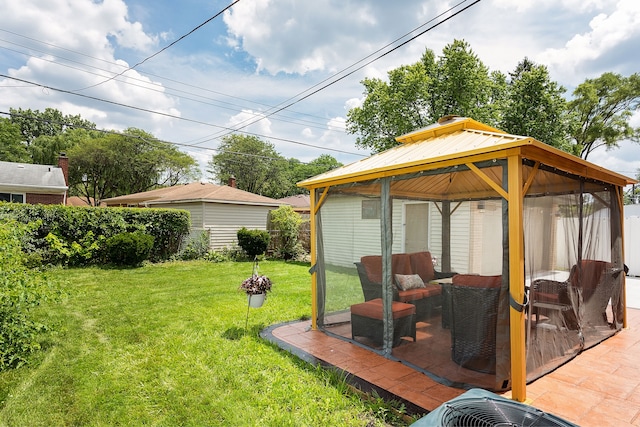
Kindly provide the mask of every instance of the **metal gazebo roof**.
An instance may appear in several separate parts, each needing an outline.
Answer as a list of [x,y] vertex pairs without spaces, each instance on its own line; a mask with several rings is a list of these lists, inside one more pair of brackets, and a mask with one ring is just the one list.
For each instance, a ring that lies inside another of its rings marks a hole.
[[[508,134],[472,119],[455,117],[396,138],[402,144],[393,148],[364,159],[298,183],[300,187],[315,188],[370,180],[378,178],[457,166],[480,161],[489,161],[514,155],[533,161],[537,161],[568,173],[620,186],[631,184],[636,181],[598,166],[529,137]],[[431,187],[437,193],[459,194],[472,192],[471,183],[466,183],[467,190],[441,187],[441,191]]]

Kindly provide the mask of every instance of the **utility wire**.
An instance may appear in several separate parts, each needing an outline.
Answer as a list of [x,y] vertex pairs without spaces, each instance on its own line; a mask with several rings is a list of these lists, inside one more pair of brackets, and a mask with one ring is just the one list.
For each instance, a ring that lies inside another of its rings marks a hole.
[[[157,139],[150,140],[139,135],[134,135],[123,132],[114,131],[114,130],[99,129],[91,127],[72,124],[65,122],[50,120],[23,114],[0,111],[0,115],[5,115],[9,117],[17,117],[45,123],[64,126],[75,129],[81,129],[94,132],[99,132],[105,134],[110,134],[139,139],[146,142],[157,142],[179,146],[189,147],[193,147],[193,146],[182,143]],[[223,153],[232,154],[241,156],[271,160],[282,160],[283,158],[274,157],[262,155],[226,150],[222,150],[217,148],[201,147],[196,147],[196,148]],[[299,162],[303,164],[309,164],[306,162]]]
[[[229,110],[237,114],[238,110],[245,111],[245,107],[239,105],[217,100],[200,95],[167,86],[163,86],[159,84],[131,77],[127,78],[144,84],[138,84],[126,81],[121,81],[125,84],[163,94],[183,93],[190,96],[180,95],[175,95],[184,99],[198,103],[212,106],[217,108]],[[326,125],[314,122],[281,115],[281,117],[274,118],[274,120],[298,125],[302,124],[309,127],[323,130],[327,130]],[[96,73],[77,67],[43,58],[36,58],[39,60],[94,75],[105,77]],[[249,112],[246,112],[255,118],[262,114],[253,111]],[[4,47],[0,47],[1,48],[22,54],[24,53]],[[76,61],[71,60],[64,58],[60,58],[83,65],[87,65]],[[345,133],[346,132],[335,129],[335,132]],[[91,67],[103,71],[109,71],[95,67]],[[231,105],[226,106],[222,104]]]
[[[0,77],[9,79],[54,91],[68,94],[123,107],[175,119],[203,125],[228,130],[232,130],[232,128],[183,117],[163,112],[143,108],[92,96],[37,83],[3,74],[0,74]],[[289,139],[267,136],[251,132],[241,131],[239,133],[270,139],[281,141],[323,150],[336,152],[363,157],[367,155],[342,150],[319,146]],[[180,144],[186,147],[197,147],[198,144]]]
[[[252,108],[208,97],[172,87],[130,76],[124,80],[116,79],[120,75],[116,74],[110,78],[125,84],[160,92],[165,92],[160,89],[152,89],[148,86],[154,86],[174,92],[185,99],[206,104],[236,112],[243,109]],[[196,89],[200,92],[206,92],[231,98],[265,107],[269,109],[276,108],[271,105],[235,96],[171,79],[151,73],[145,71],[146,75]],[[58,55],[54,55],[50,52],[21,44],[4,39],[0,39],[1,42],[17,46],[29,50],[35,51],[52,57],[108,73],[115,74],[111,71]],[[0,48],[29,57],[104,78],[108,77],[90,71],[86,69],[76,67],[49,59],[35,56],[25,52],[0,45]],[[5,32],[56,48],[115,66],[126,68],[120,64],[98,58],[25,36],[0,28],[0,31]],[[326,130],[326,121],[320,122],[302,119],[282,114],[287,120],[281,118],[277,120],[295,124],[301,124],[308,123],[308,126]],[[325,120],[326,118],[296,111],[288,110],[292,113]],[[209,103],[182,95],[181,93],[211,101],[217,104]],[[127,80],[139,81],[145,85],[137,85]],[[345,133],[342,129],[327,129],[331,131]],[[258,116],[258,113],[252,113],[253,116]]]
[[[336,77],[391,46],[414,32],[455,9],[469,0],[463,0],[442,13],[391,42],[362,59],[303,91],[272,107],[258,118],[244,120],[239,126],[230,127],[215,126],[220,128],[225,132],[224,135],[211,135],[211,137],[195,144],[202,144],[209,141],[243,129],[259,121],[272,116],[281,112],[355,73],[365,67],[398,49],[468,9],[482,0],[477,0],[424,30],[392,48],[343,75],[337,78]],[[122,75],[127,71],[136,67],[167,49],[203,26],[241,0],[236,0],[222,11],[209,19],[161,50],[150,56],[142,61],[102,82],[80,90],[87,89],[112,80]],[[69,91],[74,94],[77,91]],[[308,92],[315,88],[312,92]]]
[[[308,89],[299,93],[277,105],[275,110],[270,112],[267,111],[263,117],[250,123],[246,123],[239,127],[234,127],[233,131],[227,132],[224,136],[231,132],[234,132],[249,126],[260,120],[267,118],[304,100],[351,75],[365,67],[391,53],[453,18],[481,1],[477,0],[431,26],[408,39],[398,45],[332,81],[330,80],[385,49],[403,38],[455,9],[459,6],[467,2],[469,0],[463,0],[442,13],[416,28],[379,49],[348,67],[330,76]],[[298,97],[317,87],[318,88],[307,94],[299,98]],[[290,102],[283,106],[279,105]],[[213,139],[218,136],[212,136]],[[330,81],[323,85],[326,81]]]
[[[226,131],[225,135],[235,132],[240,132],[251,135],[262,136],[258,134],[240,131],[248,126],[258,121],[272,116],[300,102],[355,73],[370,64],[389,54],[458,15],[481,1],[477,0],[424,30],[408,39],[398,45],[332,81],[333,78],[380,52],[415,31],[456,8],[468,0],[462,1],[424,24],[381,48],[359,61],[322,81],[275,106],[275,110],[269,112],[259,119],[235,128],[217,125],[155,111],[81,94],[75,92],[90,88],[114,79],[127,71],[136,67],[167,49],[192,33],[240,1],[236,0],[220,12],[164,48],[140,62],[116,75],[102,82],[83,89],[73,91],[56,88],[1,74],[0,76],[44,88],[64,93],[80,96],[99,101],[173,118],[219,128]],[[356,155],[360,154],[306,144],[296,141],[281,138],[265,137],[272,139],[280,140],[322,149]],[[209,140],[205,140],[188,146],[193,147]],[[308,93],[313,88],[318,88]]]
[[124,70],[120,73],[108,79],[96,84],[88,86],[84,88],[75,90],[74,92],[81,91],[98,86],[112,80],[130,70],[132,70],[139,66],[173,46],[219,16],[226,11],[239,2],[241,0],[235,0],[230,4],[217,13],[200,24],[168,45],[137,63],[131,67]]

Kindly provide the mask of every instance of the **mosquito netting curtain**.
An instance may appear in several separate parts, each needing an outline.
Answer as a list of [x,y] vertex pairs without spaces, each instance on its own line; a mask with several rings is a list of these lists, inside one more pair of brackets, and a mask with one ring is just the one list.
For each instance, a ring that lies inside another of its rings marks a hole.
[[317,259],[316,265],[318,325],[322,330],[399,360],[448,385],[475,386],[497,390],[510,388],[510,286],[524,288],[529,299],[520,308],[525,315],[527,381],[533,380],[565,362],[585,348],[594,345],[622,328],[622,266],[620,208],[617,188],[525,161],[521,165],[523,196],[521,231],[524,235],[524,283],[509,283],[509,203],[496,187],[507,189],[508,171],[506,160],[486,162],[397,176],[316,189],[316,204],[320,207],[315,215]]

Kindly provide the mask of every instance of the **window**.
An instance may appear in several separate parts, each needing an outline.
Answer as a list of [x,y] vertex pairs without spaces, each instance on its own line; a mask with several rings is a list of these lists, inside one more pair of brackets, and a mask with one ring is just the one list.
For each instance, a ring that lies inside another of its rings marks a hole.
[[6,193],[0,193],[0,201],[9,202],[20,203],[24,203],[24,194]]
[[380,199],[369,199],[367,200],[362,200],[362,219],[380,219],[381,211],[381,203]]

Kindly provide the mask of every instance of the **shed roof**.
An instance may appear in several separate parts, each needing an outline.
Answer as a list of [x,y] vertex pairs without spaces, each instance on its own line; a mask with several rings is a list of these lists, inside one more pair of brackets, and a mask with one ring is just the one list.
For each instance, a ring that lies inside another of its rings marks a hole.
[[66,184],[62,169],[56,166],[32,164],[8,162],[0,161],[0,185],[5,191],[26,192],[32,192],[58,194],[63,194],[68,188]]
[[280,206],[281,203],[273,199],[228,186],[222,186],[209,183],[197,182],[193,182],[188,184],[179,185],[111,198],[102,201],[109,206],[144,205],[193,202],[195,201],[206,202],[241,204],[272,206]]
[[388,176],[395,176],[410,173],[462,165],[473,162],[501,159],[514,155],[519,155],[530,160],[537,161],[565,172],[608,183],[623,186],[637,182],[632,179],[598,166],[529,137],[509,134],[469,118],[449,117],[433,125],[404,135],[397,138],[401,145],[350,164],[300,182],[299,186],[310,188],[318,188],[326,186],[365,181]]

